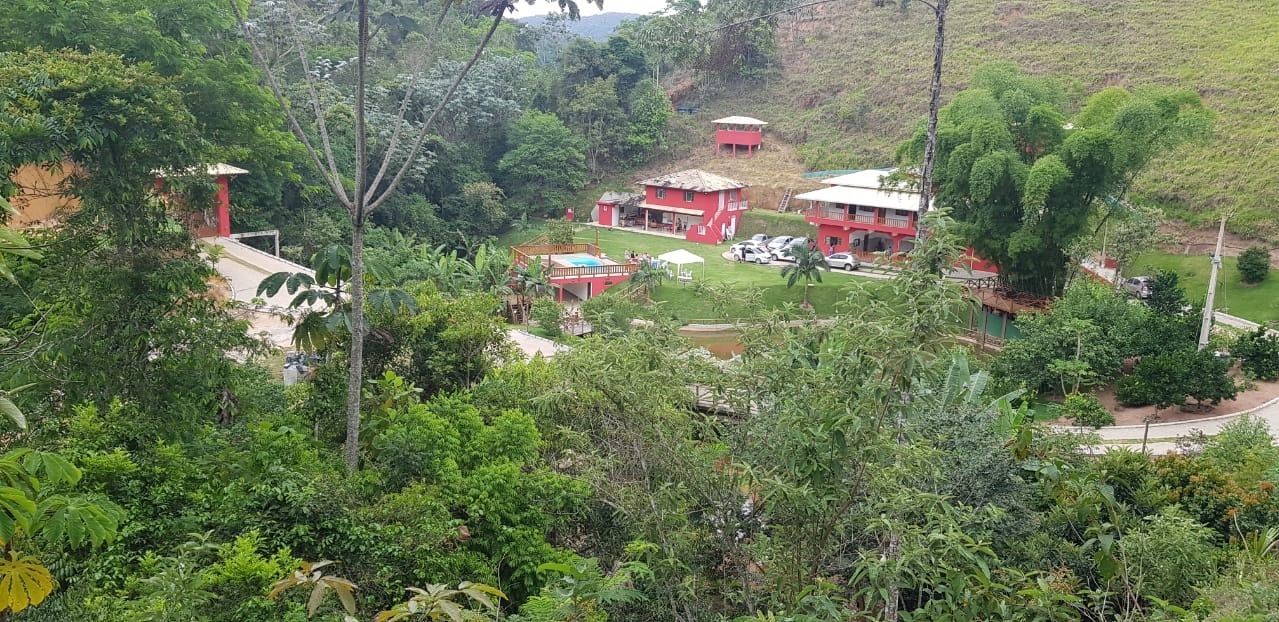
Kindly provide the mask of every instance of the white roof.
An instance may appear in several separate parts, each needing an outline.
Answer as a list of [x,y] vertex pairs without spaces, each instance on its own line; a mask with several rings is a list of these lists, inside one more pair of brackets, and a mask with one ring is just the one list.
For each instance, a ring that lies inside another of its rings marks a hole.
[[206,171],[208,175],[214,176],[229,175],[241,175],[250,173],[247,170],[223,163],[219,163],[208,166]]
[[[206,174],[210,176],[235,175],[241,175],[250,173],[247,170],[223,163],[207,165],[206,170]],[[170,170],[161,169],[157,169],[152,172],[159,177],[166,177],[170,175]],[[182,174],[190,175],[194,174],[199,169],[191,168],[182,171]]]
[[877,208],[915,211],[919,211],[919,193],[911,191],[889,191],[878,189],[844,186],[831,186],[821,189],[796,195],[795,199]]
[[723,124],[744,125],[751,125],[760,126],[767,125],[768,123],[754,118],[742,116],[731,116],[713,121],[713,123]]
[[705,261],[702,257],[683,249],[677,249],[658,256],[658,260],[679,266],[688,264],[701,263]]
[[892,174],[897,169],[869,169],[843,175],[822,180],[822,183],[829,185],[859,187],[877,189],[882,187],[881,178]]

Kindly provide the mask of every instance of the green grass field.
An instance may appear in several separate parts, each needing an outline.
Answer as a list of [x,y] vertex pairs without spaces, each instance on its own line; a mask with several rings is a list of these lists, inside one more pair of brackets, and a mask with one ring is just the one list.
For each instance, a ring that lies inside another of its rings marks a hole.
[[[1237,212],[1229,225],[1239,234],[1279,239],[1279,184],[1261,171],[1279,170],[1279,150],[1262,146],[1279,144],[1279,128],[1273,114],[1279,103],[1279,74],[1274,45],[1279,39],[1279,9],[1273,2],[1129,0],[1121,2],[970,0],[950,4],[944,72],[945,102],[966,84],[974,68],[988,61],[1011,60],[1032,73],[1063,76],[1074,104],[1106,86],[1169,85],[1196,91],[1217,115],[1216,136],[1204,143],[1188,146],[1150,166],[1133,192],[1162,204],[1168,213],[1196,223],[1202,215],[1227,206]],[[808,170],[863,168],[891,164],[896,147],[926,114],[933,28],[929,12],[919,4],[904,13],[891,5],[875,9],[870,2],[837,2],[803,12],[798,19],[783,18],[777,28],[783,69],[763,83],[724,88],[675,103],[701,106],[704,120],[728,114],[750,115],[770,122],[768,133],[798,147]],[[708,145],[712,126],[703,124]]]
[[[802,283],[790,289],[780,274],[780,267],[738,263],[721,257],[729,245],[710,246],[677,239],[624,231],[583,227],[576,236],[579,243],[598,243],[604,253],[615,260],[624,257],[627,250],[657,255],[682,248],[705,259],[705,277],[701,266],[691,266],[695,280],[713,284],[725,284],[735,288],[758,288],[762,290],[762,302],[758,309],[745,309],[729,316],[734,319],[758,317],[768,310],[791,304],[798,305],[802,300]],[[714,323],[726,321],[724,316],[716,312],[708,298],[691,285],[668,281],[655,291],[653,298],[661,310],[685,323]],[[849,288],[855,283],[874,288],[879,282],[838,273],[823,275],[823,282],[815,284],[809,297],[817,315],[830,315],[835,311],[837,302],[846,299],[850,293]],[[507,234],[498,240],[502,244],[519,244],[540,235],[540,229],[533,228]]]
[[[1240,281],[1235,258],[1227,257],[1219,274],[1218,289],[1215,306],[1218,310],[1256,322],[1279,321],[1279,271],[1273,271],[1268,279],[1257,285],[1246,285]],[[1180,275],[1182,285],[1190,300],[1202,302],[1206,294],[1211,268],[1211,258],[1205,255],[1179,255],[1163,253],[1148,253],[1137,258],[1133,263],[1133,267],[1124,271],[1130,275],[1151,274],[1160,269],[1173,271]]]

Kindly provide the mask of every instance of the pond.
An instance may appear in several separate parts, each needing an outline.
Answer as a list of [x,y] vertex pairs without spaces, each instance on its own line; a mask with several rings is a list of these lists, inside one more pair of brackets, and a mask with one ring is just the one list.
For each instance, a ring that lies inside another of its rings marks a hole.
[[680,330],[680,335],[689,340],[694,344],[707,350],[713,356],[722,360],[728,360],[743,352],[744,346],[741,341],[741,333],[734,329],[709,331],[695,330],[689,330],[685,328]]

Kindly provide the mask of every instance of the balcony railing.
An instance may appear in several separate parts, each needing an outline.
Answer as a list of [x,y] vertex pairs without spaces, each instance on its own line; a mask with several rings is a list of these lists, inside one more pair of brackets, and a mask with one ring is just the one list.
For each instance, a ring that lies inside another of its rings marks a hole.
[[738,201],[727,202],[727,211],[736,211],[747,210],[749,207],[749,202],[746,200],[742,200]]
[[817,207],[807,210],[806,215],[813,218],[846,222],[877,225],[903,229],[913,228],[912,218],[906,217],[858,213],[849,213],[840,209]]

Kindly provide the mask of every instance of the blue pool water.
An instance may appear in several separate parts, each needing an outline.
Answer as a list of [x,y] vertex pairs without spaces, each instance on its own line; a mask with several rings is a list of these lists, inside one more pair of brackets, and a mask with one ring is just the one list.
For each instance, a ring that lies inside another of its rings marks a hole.
[[576,267],[599,266],[604,266],[603,262],[596,258],[592,257],[565,257],[561,260],[568,264]]

